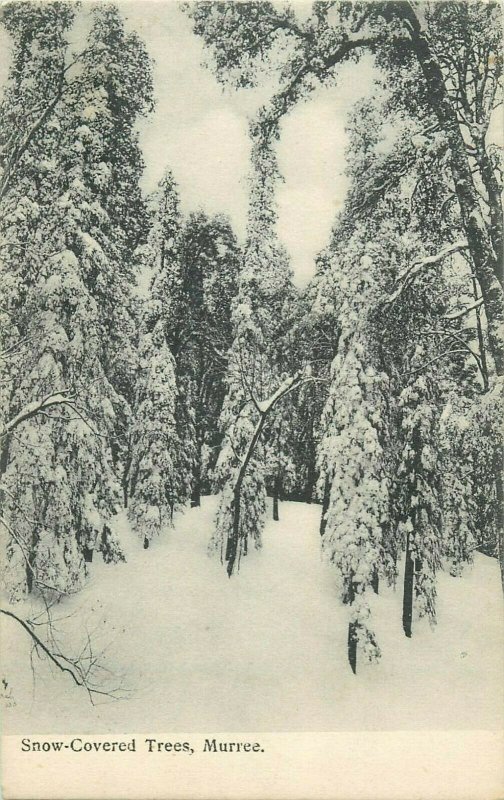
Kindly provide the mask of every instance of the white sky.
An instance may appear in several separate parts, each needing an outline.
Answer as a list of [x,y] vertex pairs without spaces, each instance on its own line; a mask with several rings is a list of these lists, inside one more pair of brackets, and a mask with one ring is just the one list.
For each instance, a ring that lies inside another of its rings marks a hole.
[[[184,213],[200,208],[210,213],[221,212],[229,214],[239,238],[243,238],[247,211],[246,182],[249,166],[248,118],[269,96],[272,86],[236,91],[222,87],[202,62],[208,57],[201,40],[192,33],[190,21],[172,0],[130,0],[118,4],[129,26],[141,35],[154,62],[154,85],[157,104],[155,112],[139,126],[146,167],[143,183],[146,190],[153,189],[167,166],[171,168],[179,185]],[[280,169],[286,181],[278,189],[279,236],[290,254],[296,282],[302,286],[313,274],[315,255],[327,242],[334,217],[344,198],[347,186],[344,175],[345,123],[348,110],[369,87],[372,71],[369,59],[344,67],[337,88],[318,90],[307,102],[296,107],[284,121],[278,151]],[[72,42],[78,47],[85,25],[73,33]],[[0,58],[0,80],[5,78],[7,58]],[[2,30],[0,34],[0,54],[8,43]],[[300,15],[305,14],[306,6],[298,5]]]

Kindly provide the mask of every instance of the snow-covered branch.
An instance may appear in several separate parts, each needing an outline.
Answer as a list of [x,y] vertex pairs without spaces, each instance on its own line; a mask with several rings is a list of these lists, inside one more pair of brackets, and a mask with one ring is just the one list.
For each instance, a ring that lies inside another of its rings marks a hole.
[[75,394],[70,390],[64,389],[57,392],[53,392],[40,401],[33,401],[27,404],[10,420],[5,423],[3,431],[0,432],[0,436],[4,436],[10,433],[23,422],[41,412],[55,406],[66,405],[75,408],[72,401],[75,399]]
[[483,304],[483,298],[481,297],[476,301],[472,304],[460,310],[443,316],[443,320],[453,321],[457,320],[474,310],[479,309]]
[[392,305],[398,298],[412,283],[418,274],[425,269],[436,265],[442,262],[445,258],[468,248],[468,243],[464,240],[461,240],[449,245],[433,255],[425,257],[411,264],[400,277],[396,280],[396,287],[391,295],[383,301],[383,305]]
[[303,373],[298,372],[294,375],[285,379],[270,397],[262,401],[255,401],[255,404],[258,410],[261,414],[265,414],[270,411],[279,399],[297,387]]

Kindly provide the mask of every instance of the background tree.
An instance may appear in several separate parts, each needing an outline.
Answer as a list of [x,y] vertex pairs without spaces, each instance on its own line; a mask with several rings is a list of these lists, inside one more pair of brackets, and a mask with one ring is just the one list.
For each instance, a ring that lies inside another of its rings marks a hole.
[[177,417],[179,421],[181,439],[191,442],[192,462],[190,466],[191,478],[191,501],[194,506],[199,506],[201,493],[210,491],[210,473],[215,464],[220,442],[218,421],[225,395],[224,378],[228,351],[232,341],[231,308],[236,293],[241,254],[235,235],[228,219],[220,214],[211,218],[200,212],[190,216],[183,228],[180,247],[180,292],[176,318],[171,321],[172,345],[177,367],[177,377],[180,393]]
[[173,515],[183,496],[183,490],[177,470],[177,455],[180,451],[180,443],[177,435],[175,418],[176,400],[175,363],[167,345],[161,320],[157,319],[145,319],[139,352],[140,366],[136,381],[136,394],[134,410],[134,420],[131,430],[131,462],[129,476],[130,483],[128,513],[133,526],[143,539],[146,549],[155,533],[159,534],[165,526],[172,525]]
[[260,547],[266,504],[266,470],[263,431],[279,398],[275,395],[281,386],[290,386],[288,375],[280,372],[274,343],[282,340],[281,326],[286,324],[286,307],[293,292],[290,272],[285,254],[278,243],[275,230],[276,218],[274,192],[278,174],[274,151],[262,141],[260,125],[253,123],[251,127],[252,147],[252,167],[247,235],[237,297],[233,313],[233,343],[230,350],[227,374],[227,392],[221,417],[223,443],[215,471],[217,487],[222,490],[213,545],[220,548],[230,576],[242,554],[247,553],[249,539]]

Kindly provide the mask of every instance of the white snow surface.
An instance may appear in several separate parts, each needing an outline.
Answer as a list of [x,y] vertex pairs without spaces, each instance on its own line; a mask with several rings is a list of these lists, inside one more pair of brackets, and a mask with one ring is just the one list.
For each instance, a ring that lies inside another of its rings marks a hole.
[[[239,573],[229,579],[219,560],[206,555],[217,498],[204,498],[202,507],[180,514],[174,530],[167,530],[145,550],[120,518],[129,561],[118,565],[92,564],[92,575],[85,589],[54,608],[54,618],[73,615],[57,625],[78,643],[89,629],[97,648],[107,642],[106,665],[131,692],[126,700],[96,699],[96,705],[64,675],[33,656],[35,679],[30,668],[30,641],[18,624],[2,615],[4,643],[1,674],[7,681],[11,698],[4,712],[4,733],[103,733],[187,731],[312,731],[416,729],[500,729],[503,721],[503,666],[502,593],[497,561],[479,554],[462,578],[439,576],[438,625],[433,629],[424,621],[415,623],[412,640],[404,637],[401,626],[401,591],[382,587],[371,603],[375,626],[383,656],[379,664],[359,664],[356,676],[349,669],[346,651],[348,609],[338,604],[334,584],[334,568],[321,559],[318,529],[320,506],[282,502],[280,522],[267,521],[263,550],[250,552],[242,561]],[[29,610],[18,605],[11,610],[21,615]]]

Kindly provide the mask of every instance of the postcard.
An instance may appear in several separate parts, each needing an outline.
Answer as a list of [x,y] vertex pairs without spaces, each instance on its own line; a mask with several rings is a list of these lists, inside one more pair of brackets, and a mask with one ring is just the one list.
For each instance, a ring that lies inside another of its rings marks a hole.
[[492,2],[228,2],[12,0],[0,7],[0,443],[2,791],[7,800],[492,800],[504,793],[503,459],[504,312],[502,266],[502,6]]

